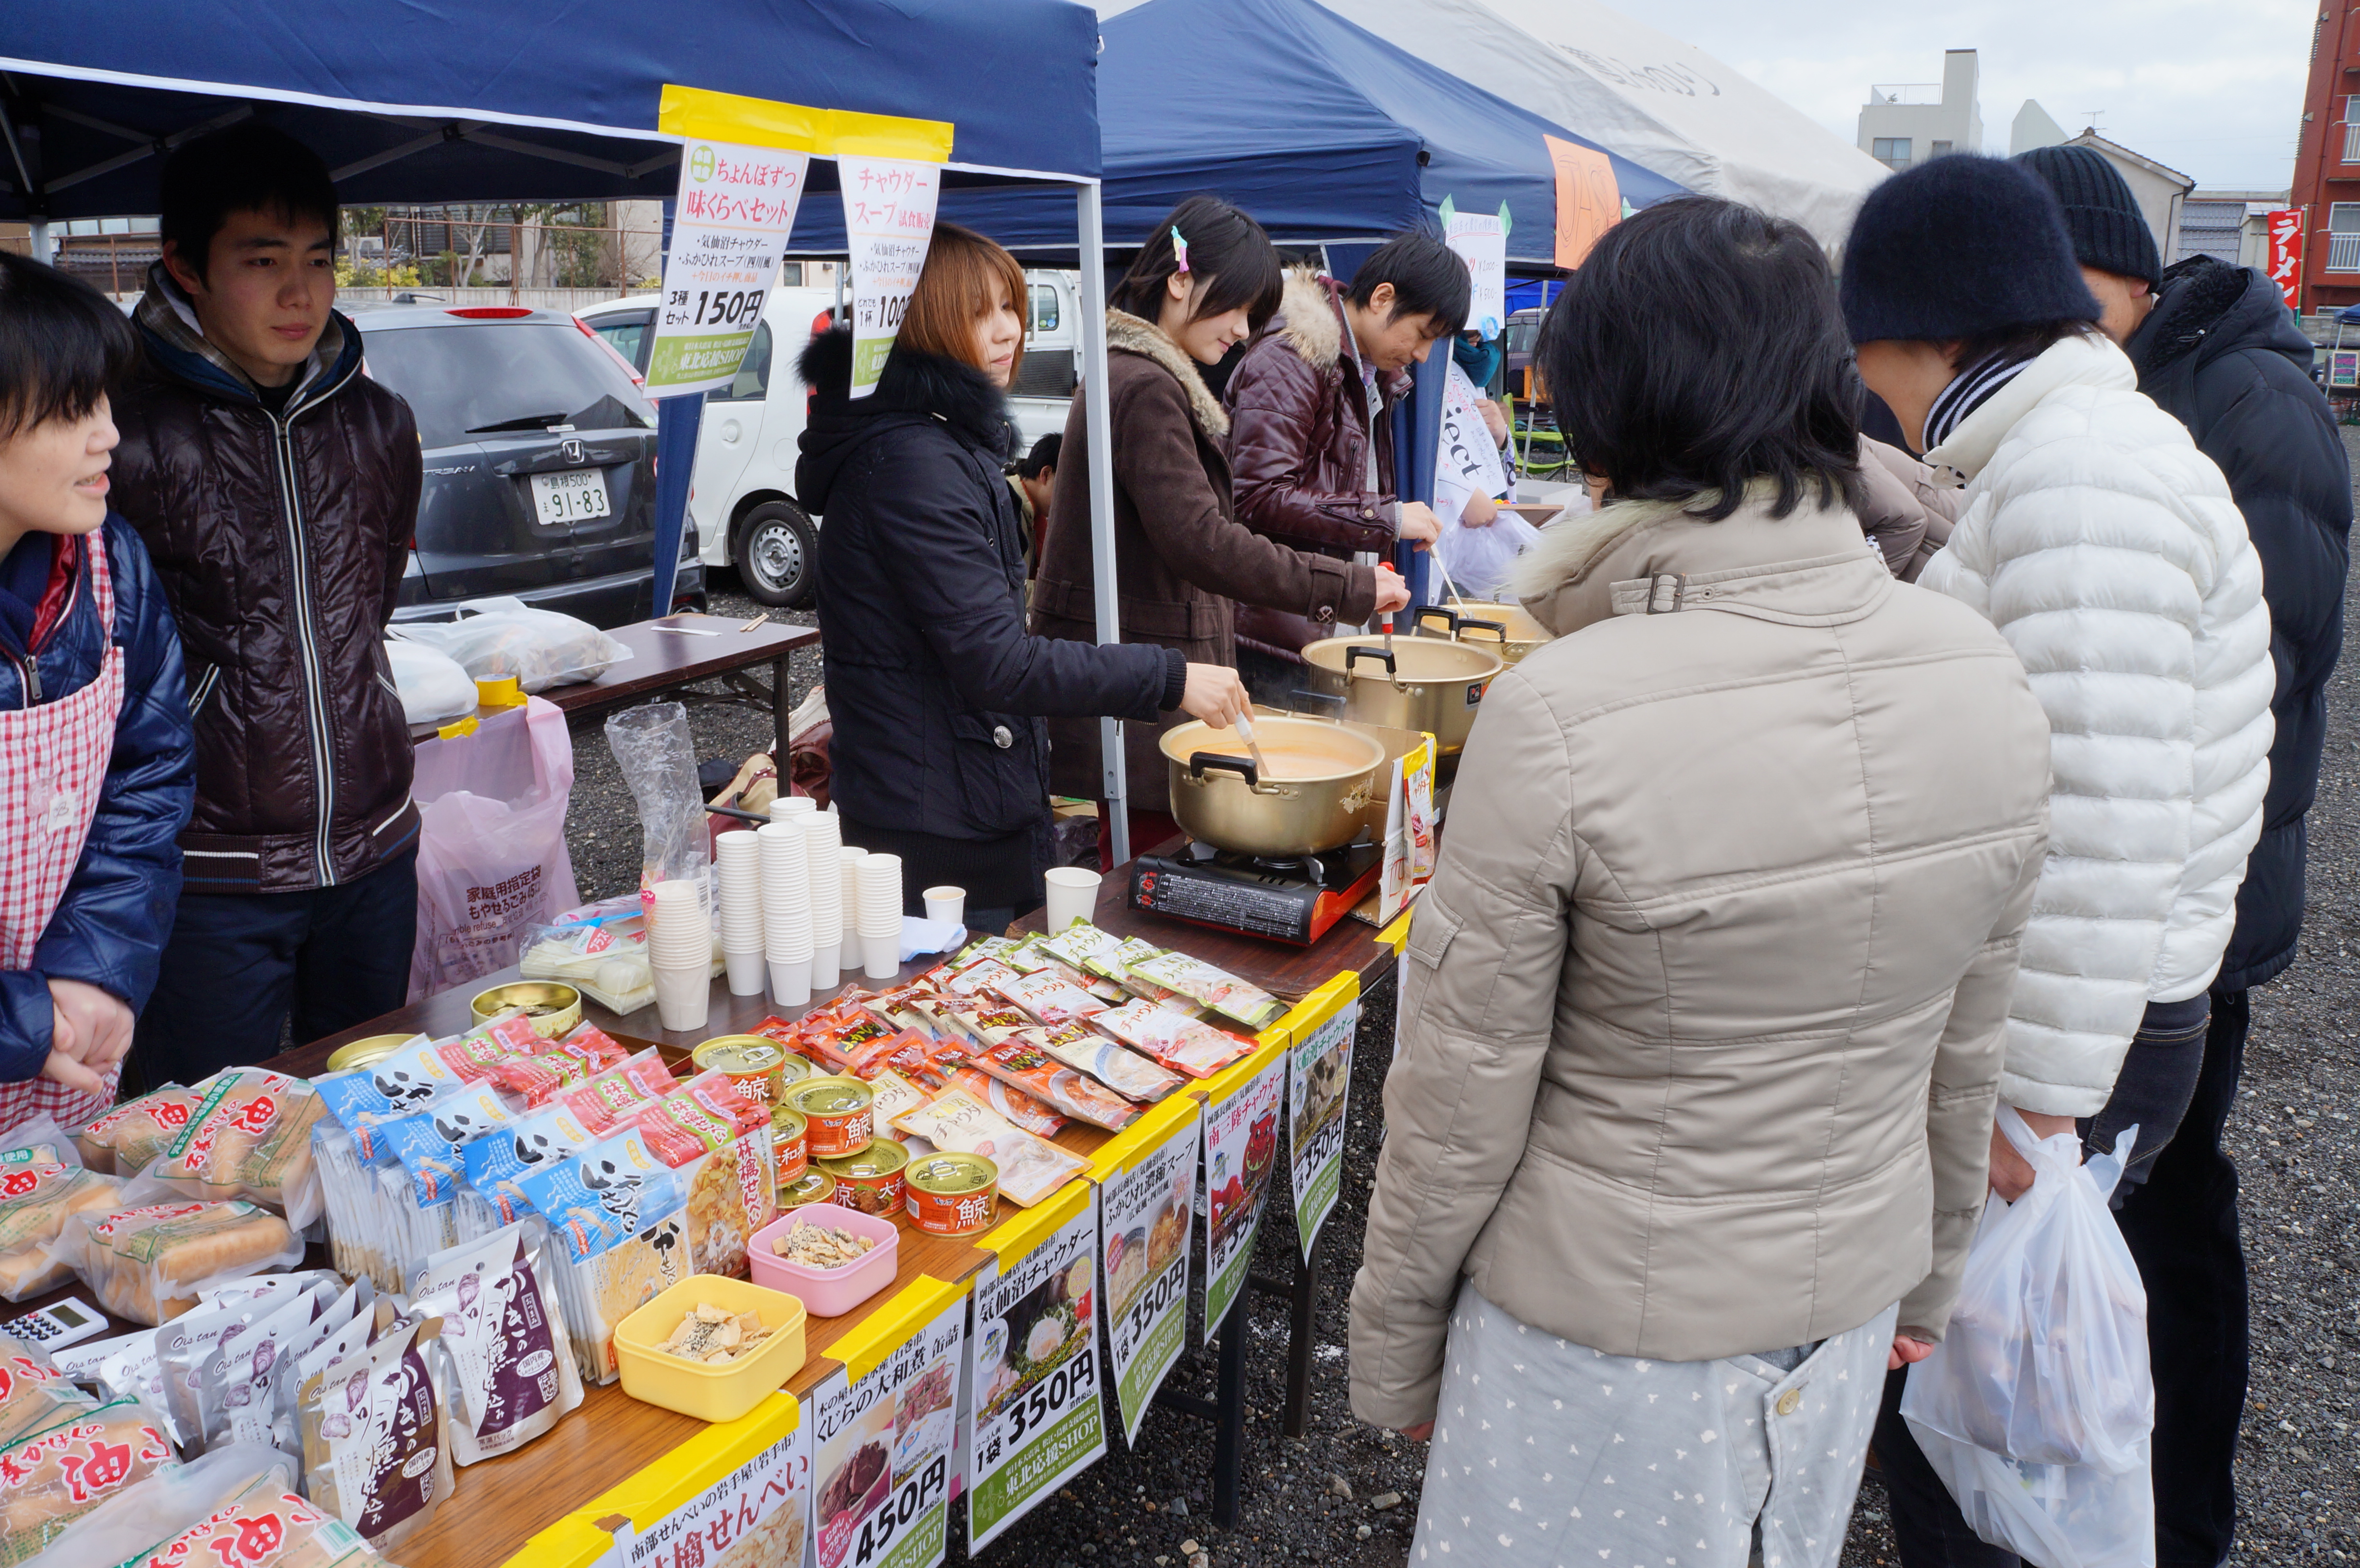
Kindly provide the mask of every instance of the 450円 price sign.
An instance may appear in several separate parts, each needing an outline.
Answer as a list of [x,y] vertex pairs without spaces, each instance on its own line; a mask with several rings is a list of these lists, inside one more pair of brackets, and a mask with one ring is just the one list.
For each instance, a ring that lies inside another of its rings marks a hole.
[[933,1568],[945,1556],[950,1475],[956,1430],[956,1407],[967,1306],[956,1296],[861,1376],[837,1371],[814,1392],[814,1534],[817,1568]]
[[974,1331],[970,1340],[969,1377],[976,1408],[967,1475],[970,1552],[981,1548],[1074,1474],[1096,1462],[1106,1451],[1096,1318],[1098,1223],[1097,1187],[1079,1182],[1069,1199],[1052,1199],[1054,1230],[1022,1256],[988,1264],[973,1279]]

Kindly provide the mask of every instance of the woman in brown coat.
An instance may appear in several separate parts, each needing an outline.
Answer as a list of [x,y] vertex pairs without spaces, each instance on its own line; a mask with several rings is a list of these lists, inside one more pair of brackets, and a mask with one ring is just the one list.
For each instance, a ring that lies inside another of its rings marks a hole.
[[[1356,624],[1407,604],[1406,585],[1392,572],[1299,551],[1258,536],[1235,520],[1225,444],[1229,422],[1196,367],[1214,364],[1276,311],[1283,276],[1275,252],[1259,224],[1212,196],[1195,196],[1174,211],[1115,289],[1107,324],[1119,609],[1123,641],[1178,648],[1192,663],[1236,664],[1231,600],[1291,611],[1318,622]],[[1083,387],[1070,410],[1032,610],[1035,635],[1081,641],[1097,640],[1085,402],[1097,389]],[[1129,725],[1125,749],[1133,847],[1146,848],[1174,833],[1157,726]],[[1086,800],[1102,797],[1099,732],[1095,719],[1053,721],[1052,789]],[[1110,855],[1111,833],[1101,835],[1102,861]]]

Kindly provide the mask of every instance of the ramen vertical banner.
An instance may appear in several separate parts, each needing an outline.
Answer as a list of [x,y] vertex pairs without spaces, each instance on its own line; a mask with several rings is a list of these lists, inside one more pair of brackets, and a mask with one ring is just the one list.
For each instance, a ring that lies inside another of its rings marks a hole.
[[850,265],[853,352],[850,397],[869,396],[880,378],[925,259],[935,218],[941,170],[931,165],[891,158],[846,156],[837,159]]
[[1217,1334],[1232,1303],[1242,1291],[1278,1152],[1278,1131],[1291,1056],[1284,1048],[1272,1051],[1262,1066],[1224,1097],[1208,1105],[1201,1121],[1207,1206],[1205,1275],[1207,1334]]
[[967,1470],[969,1552],[977,1551],[1106,1451],[1095,1314],[1098,1225],[1096,1185],[1077,1181],[1058,1195],[978,1239],[978,1245],[999,1255],[973,1278],[974,1329],[969,1344],[969,1379],[975,1406]]
[[1111,1370],[1126,1443],[1134,1444],[1155,1391],[1185,1347],[1186,1336],[1189,1245],[1199,1133],[1199,1109],[1193,1096],[1178,1095],[1163,1102],[1123,1137],[1138,1142],[1100,1187],[1101,1253]]
[[1339,1198],[1354,1035],[1360,1012],[1358,974],[1346,974],[1309,997],[1304,1006],[1334,1009],[1295,1025],[1290,1050],[1288,1086],[1293,1187],[1300,1244],[1305,1259],[1309,1259],[1320,1228]]

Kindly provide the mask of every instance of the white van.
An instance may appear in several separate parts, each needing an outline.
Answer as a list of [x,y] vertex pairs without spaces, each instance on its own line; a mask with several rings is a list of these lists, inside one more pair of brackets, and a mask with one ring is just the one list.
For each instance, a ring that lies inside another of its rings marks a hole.
[[[833,289],[801,287],[801,266],[789,261],[794,279],[772,289],[754,341],[733,384],[706,395],[693,478],[690,507],[706,567],[736,566],[747,594],[764,604],[803,608],[812,602],[815,583],[816,521],[794,498],[794,469],[808,405],[793,365],[812,336],[827,326],[837,299]],[[1079,343],[1076,333],[1078,275],[1072,272],[1028,272],[1028,339],[1011,402],[1026,449],[1043,434],[1062,432],[1078,369]],[[651,349],[657,294],[646,293],[599,303],[575,314],[643,376]]]

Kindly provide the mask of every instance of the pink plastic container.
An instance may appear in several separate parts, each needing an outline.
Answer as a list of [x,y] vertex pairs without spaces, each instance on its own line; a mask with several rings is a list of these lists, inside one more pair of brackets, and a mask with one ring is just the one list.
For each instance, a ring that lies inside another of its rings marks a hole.
[[[797,1297],[812,1317],[837,1317],[892,1284],[897,1273],[899,1229],[890,1219],[866,1214],[835,1204],[821,1203],[792,1209],[755,1233],[748,1247],[749,1269],[754,1283]],[[824,1271],[791,1263],[773,1251],[773,1243],[803,1222],[877,1239],[879,1245],[856,1263]]]

